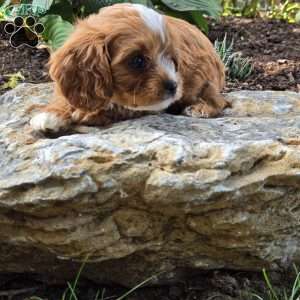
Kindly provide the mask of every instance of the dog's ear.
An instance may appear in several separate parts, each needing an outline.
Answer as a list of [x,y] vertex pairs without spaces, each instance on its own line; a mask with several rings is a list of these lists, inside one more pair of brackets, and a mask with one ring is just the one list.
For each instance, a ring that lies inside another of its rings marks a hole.
[[105,44],[104,37],[98,36],[90,36],[87,32],[85,36],[77,35],[73,36],[67,43],[55,52],[52,56],[49,63],[50,67],[49,72],[51,77],[56,83],[59,90],[72,106],[88,111],[93,111],[106,105],[112,95],[112,77],[110,67],[109,55]]

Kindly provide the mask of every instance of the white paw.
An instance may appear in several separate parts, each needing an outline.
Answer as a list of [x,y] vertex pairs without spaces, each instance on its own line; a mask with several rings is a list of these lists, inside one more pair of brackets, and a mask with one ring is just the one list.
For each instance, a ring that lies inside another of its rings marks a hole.
[[42,132],[49,131],[57,132],[60,130],[68,126],[68,121],[61,118],[56,115],[56,114],[48,112],[44,112],[36,115],[30,120],[30,126],[36,131],[44,131]]

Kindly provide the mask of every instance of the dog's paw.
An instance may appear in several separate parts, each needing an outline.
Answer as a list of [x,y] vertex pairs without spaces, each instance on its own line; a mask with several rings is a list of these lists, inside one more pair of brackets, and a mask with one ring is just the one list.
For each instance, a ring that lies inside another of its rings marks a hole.
[[200,103],[198,104],[192,105],[185,108],[183,112],[184,115],[187,116],[197,118],[207,118],[214,117],[216,114],[214,109],[209,106],[205,104]]
[[49,112],[43,112],[34,116],[30,121],[30,125],[34,131],[47,132],[57,132],[61,130],[66,129],[69,124],[69,122],[53,113]]

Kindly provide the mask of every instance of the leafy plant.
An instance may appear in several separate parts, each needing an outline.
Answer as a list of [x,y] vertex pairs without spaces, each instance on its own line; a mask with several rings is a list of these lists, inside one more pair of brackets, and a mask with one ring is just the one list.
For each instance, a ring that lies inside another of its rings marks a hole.
[[282,1],[278,0],[249,0],[245,1],[233,0],[222,0],[223,14],[225,16],[233,15],[238,16],[248,17],[265,16],[269,18],[282,20],[286,21],[290,23],[300,22],[300,5],[299,1],[293,0],[286,0]]
[[260,8],[260,0],[248,0],[244,1],[234,0],[222,0],[223,14],[225,16],[233,15],[237,16],[250,17],[255,17],[259,15]]
[[228,71],[228,76],[233,79],[245,80],[246,78],[250,76],[253,70],[253,67],[249,58],[244,58],[238,53],[234,53],[232,56],[232,60],[229,66]]
[[46,40],[51,49],[55,50],[61,46],[65,41],[73,30],[73,25],[69,22],[64,20],[61,16],[57,15],[54,15],[50,14],[52,15],[47,15],[41,18],[40,20],[43,24],[45,28],[43,35],[44,40]]
[[238,15],[240,11],[240,9],[237,0],[222,0],[221,4],[223,9],[223,16]]
[[23,2],[14,0],[6,0],[2,1],[2,5],[0,0],[0,21],[6,20],[7,21],[11,21],[17,16],[21,16],[25,17],[30,15],[35,17],[37,18],[45,14],[46,10],[39,6],[33,5],[27,1],[23,0]]
[[12,89],[16,87],[19,83],[25,80],[25,79],[21,72],[16,72],[18,73],[4,75],[3,77],[7,79],[6,82],[1,85],[0,86],[0,90],[8,89]]
[[243,80],[250,76],[252,72],[253,68],[250,59],[242,57],[240,53],[234,53],[233,50],[234,41],[232,40],[229,44],[227,40],[227,34],[222,41],[216,40],[214,44],[216,50],[219,55],[225,66],[228,77],[232,79],[236,79]]
[[6,10],[7,6],[10,4],[10,0],[0,0],[0,22],[5,20],[7,19],[7,15]]
[[277,5],[273,5],[271,10],[266,14],[270,18],[284,20],[290,23],[300,22],[300,3],[292,2],[288,0],[281,4]]
[[227,35],[226,33],[222,41],[216,40],[214,44],[214,46],[221,59],[227,68],[230,63],[232,58],[233,50],[233,39],[229,44],[227,40]]
[[257,17],[259,15],[260,5],[260,1],[258,0],[250,0],[252,1],[247,1],[242,10],[242,15],[246,17]]
[[[217,19],[221,11],[219,0],[29,0],[19,0],[17,5],[10,5],[12,0],[0,0],[0,4],[10,8],[10,15],[23,15],[19,13],[21,8],[26,10],[31,7],[30,14],[36,17],[42,17],[41,20],[46,29],[43,34],[43,38],[50,46],[54,50],[61,46],[72,30],[75,19],[79,17],[81,18],[96,12],[103,7],[118,3],[130,2],[133,3],[143,4],[173,16],[182,18],[194,24],[206,32],[208,31],[208,25],[205,16],[209,16]],[[0,7],[0,18],[4,19],[6,14],[2,13]]]
[[263,300],[299,300],[300,294],[300,272],[298,271],[296,266],[294,266],[296,274],[296,277],[294,281],[290,291],[285,290],[287,289],[279,290],[274,287],[273,286],[265,269],[263,269],[263,275],[267,288],[267,293],[266,297],[262,297],[256,294],[253,294],[254,299]]

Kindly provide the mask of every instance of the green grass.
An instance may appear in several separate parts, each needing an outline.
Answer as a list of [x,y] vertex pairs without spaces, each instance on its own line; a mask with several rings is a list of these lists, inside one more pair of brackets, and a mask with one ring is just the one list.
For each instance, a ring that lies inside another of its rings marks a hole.
[[[59,300],[80,300],[79,296],[78,295],[78,285],[84,268],[88,260],[88,258],[86,258],[83,262],[73,282],[67,282],[67,287],[60,299],[56,299]],[[104,287],[102,290],[98,290],[95,295],[94,300],[107,300],[111,299],[116,300],[124,300],[135,291],[140,288],[144,286],[148,283],[157,278],[161,273],[154,275],[146,279],[142,282],[138,284],[134,287],[122,295],[118,297],[115,296],[111,297],[106,297],[105,294],[106,290]],[[35,296],[31,296],[33,297],[28,298],[28,300],[45,300],[45,299]]]
[[265,281],[266,287],[266,295],[261,296],[255,293],[253,293],[253,299],[260,300],[300,300],[300,273],[297,268],[298,267],[294,266],[296,276],[292,284],[291,289],[274,287],[270,279],[266,270],[264,268],[263,272],[263,276]]

